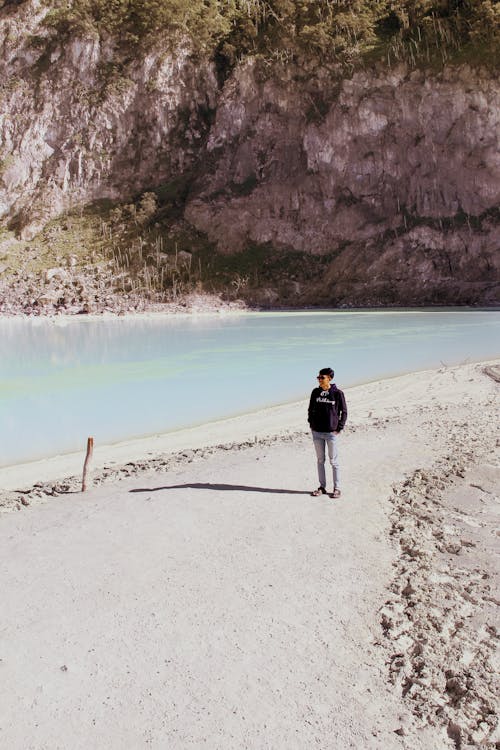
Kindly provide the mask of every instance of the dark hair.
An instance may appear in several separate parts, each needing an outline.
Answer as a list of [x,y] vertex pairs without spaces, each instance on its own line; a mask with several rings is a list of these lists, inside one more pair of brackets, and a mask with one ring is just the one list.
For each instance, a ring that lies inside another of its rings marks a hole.
[[334,375],[334,370],[331,368],[327,367],[319,370],[319,374],[322,375],[326,375],[333,379]]

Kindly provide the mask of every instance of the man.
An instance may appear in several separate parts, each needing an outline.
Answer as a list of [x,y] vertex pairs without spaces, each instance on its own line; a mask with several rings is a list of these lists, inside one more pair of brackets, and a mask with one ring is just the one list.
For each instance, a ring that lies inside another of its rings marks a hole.
[[319,487],[310,494],[316,497],[327,493],[326,488],[325,459],[325,447],[328,448],[329,461],[332,467],[333,477],[333,491],[330,495],[331,499],[341,497],[339,464],[338,457],[338,436],[344,427],[347,417],[347,409],[344,394],[333,382],[334,372],[331,368],[322,368],[317,376],[319,387],[312,390],[308,411],[308,421],[311,428],[317,460]]

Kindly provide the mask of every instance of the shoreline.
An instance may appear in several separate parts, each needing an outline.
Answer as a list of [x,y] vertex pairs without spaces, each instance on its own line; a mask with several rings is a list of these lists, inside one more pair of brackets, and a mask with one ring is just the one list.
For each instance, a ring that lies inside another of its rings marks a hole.
[[416,307],[392,306],[380,306],[364,307],[360,306],[323,308],[319,307],[293,308],[288,307],[268,308],[246,306],[242,300],[232,302],[224,303],[220,306],[214,305],[211,309],[210,305],[183,309],[166,305],[164,310],[155,308],[125,312],[107,310],[85,313],[69,313],[65,312],[40,314],[26,313],[22,311],[14,312],[0,311],[0,320],[17,321],[50,322],[56,324],[68,324],[73,321],[83,321],[87,322],[121,320],[176,319],[191,319],[196,318],[253,315],[328,315],[333,313],[346,314],[368,314],[372,313],[385,314],[411,314],[431,312],[436,313],[458,314],[462,312],[500,312],[500,305],[494,304],[487,306],[453,305],[427,305]]
[[[171,455],[184,450],[198,450],[204,448],[212,448],[228,442],[234,429],[237,433],[237,439],[242,443],[254,440],[256,436],[261,438],[278,436],[280,432],[275,429],[275,420],[281,418],[289,418],[290,408],[297,407],[297,412],[304,405],[299,419],[292,418],[287,423],[287,429],[299,429],[299,420],[304,427],[307,401],[295,401],[243,414],[164,433],[145,436],[103,445],[94,445],[92,472],[96,472],[107,464],[116,465],[117,470],[133,460],[142,461],[154,455],[167,453]],[[21,489],[19,476],[27,479],[24,487],[39,482],[57,481],[77,472],[82,468],[86,450],[58,455],[0,468],[0,491]]]
[[224,300],[216,295],[208,295],[192,294],[183,302],[164,302],[152,303],[142,299],[140,306],[129,308],[120,306],[112,307],[104,305],[90,310],[80,309],[68,310],[64,308],[56,309],[52,306],[35,310],[27,310],[22,307],[17,307],[6,309],[0,305],[0,318],[30,320],[84,319],[95,320],[106,318],[128,318],[132,319],[139,316],[149,316],[153,315],[175,317],[189,317],[195,315],[208,315],[229,314],[243,312],[249,309],[243,300]]
[[[304,434],[308,432],[306,416],[308,397],[297,401],[288,402],[242,414],[163,433],[144,436],[102,445],[95,445],[90,472],[91,477],[109,471],[127,476],[126,466],[138,463],[146,464],[165,457],[171,458],[183,452],[197,452],[216,449],[227,450],[227,446],[248,444],[286,439],[289,434]],[[30,493],[36,486],[70,482],[73,489],[78,483],[85,456],[85,447],[82,450],[0,467],[0,501],[2,493],[21,492]],[[420,385],[435,374],[467,367],[491,367],[500,366],[500,358],[493,357],[455,365],[443,364],[440,368],[419,370],[400,373],[381,379],[365,381],[344,389],[348,402],[361,403],[366,402],[367,395],[392,385],[397,389],[405,388],[414,380],[420,381]],[[367,410],[357,414],[356,422],[367,420]],[[349,425],[356,428],[350,408]]]
[[[132,452],[136,447],[142,456],[152,450],[174,450],[179,447],[175,437],[182,439],[184,430],[188,431],[185,444],[189,444],[194,430],[209,431],[214,423],[216,431],[224,433],[223,426],[229,420],[245,417],[260,412],[258,403],[248,403],[221,404],[219,408],[213,408],[210,418],[215,422],[203,421],[203,414],[198,424],[192,418],[181,419],[178,414],[168,415],[168,419],[159,419],[155,425],[140,422],[127,431],[100,430],[100,426],[84,424],[83,429],[76,427],[70,443],[63,429],[52,444],[38,439],[35,445],[20,440],[15,450],[10,450],[7,442],[3,464],[0,468],[0,488],[13,489],[79,472],[87,437],[92,435],[99,440],[94,446],[105,451],[103,461],[131,461],[137,456]],[[459,344],[450,347],[449,358],[441,347],[440,341],[429,350],[429,356],[402,357],[398,351],[388,364],[381,360],[380,366],[372,368],[372,372],[364,372],[363,366],[354,368],[343,377],[339,385],[345,389],[371,382],[374,378],[379,379],[412,373],[414,367],[422,370],[442,366],[453,366],[461,363],[494,360],[500,352],[491,352],[491,342],[498,327],[499,313],[479,312],[475,315],[461,309],[440,309],[438,315],[433,309],[426,320],[427,309],[416,311],[410,308],[406,310],[351,310],[337,312],[339,321],[361,328],[371,321],[376,328],[405,327],[407,319],[414,319],[417,330],[424,330],[428,320],[439,330],[441,326],[446,330],[460,329],[462,322],[478,333],[477,340],[482,343],[464,347],[462,338],[455,337]],[[74,323],[75,318],[60,316],[43,323],[40,318],[22,324],[5,322],[2,338],[7,340],[12,348],[16,372],[23,374],[23,361],[16,360],[17,334],[26,328],[30,336],[37,337],[37,331],[45,332],[59,341],[66,341],[76,325],[85,338],[97,324],[96,333],[108,336],[117,328],[126,343],[130,324],[130,332],[154,331],[160,335],[165,330],[184,330],[186,324],[177,320],[176,316],[165,317],[163,313],[139,314],[134,320],[111,316],[99,323],[86,317],[81,324]],[[248,326],[265,326],[265,320],[276,321],[285,316],[281,322],[289,328],[294,328],[294,321],[302,319],[314,327],[314,321],[338,320],[330,310],[329,311],[241,312],[226,313],[229,317],[224,320],[217,315],[216,327],[224,333],[227,327],[239,330],[244,323],[237,322],[248,318]],[[272,405],[271,397],[260,402],[265,417],[267,408],[283,407],[301,401],[305,394],[301,383],[305,382],[301,375],[290,388],[278,395],[279,404]],[[188,328],[199,335],[199,331],[214,325],[192,317]],[[24,423],[20,422],[18,434],[24,434],[29,420],[36,418],[35,430],[43,422],[37,411]],[[25,395],[30,396],[32,387],[27,379],[25,386]],[[487,331],[492,330],[492,337],[487,335],[483,345],[483,323]],[[24,470],[25,474],[20,483],[14,475]],[[66,332],[62,338],[56,334],[59,325]],[[69,468],[61,472],[59,464],[69,462]],[[259,425],[252,429],[252,437],[259,432]],[[230,428],[238,432],[238,425],[229,424]],[[71,404],[64,412],[71,415]],[[226,435],[222,434],[220,442],[226,442]],[[402,372],[395,369],[407,365]],[[146,318],[153,322],[139,323]],[[148,446],[150,440],[154,445]]]

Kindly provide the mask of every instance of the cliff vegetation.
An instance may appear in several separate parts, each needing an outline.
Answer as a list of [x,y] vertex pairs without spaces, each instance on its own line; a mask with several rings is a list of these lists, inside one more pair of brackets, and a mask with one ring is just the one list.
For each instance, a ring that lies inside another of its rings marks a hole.
[[74,0],[55,3],[45,20],[46,26],[60,33],[78,34],[94,32],[104,39],[112,35],[124,49],[151,45],[159,39],[176,41],[188,35],[200,50],[218,56],[221,66],[229,66],[248,55],[295,62],[340,63],[349,67],[375,58],[387,61],[404,60],[413,64],[466,59],[494,63],[500,39],[500,8],[496,0],[190,0],[189,4],[181,0]]

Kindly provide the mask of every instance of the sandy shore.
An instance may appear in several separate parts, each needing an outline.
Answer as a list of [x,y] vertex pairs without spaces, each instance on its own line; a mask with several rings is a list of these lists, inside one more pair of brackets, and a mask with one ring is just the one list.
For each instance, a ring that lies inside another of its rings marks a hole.
[[346,390],[350,418],[341,445],[344,483],[342,499],[311,498],[308,493],[317,484],[314,453],[305,426],[305,402],[148,440],[96,451],[92,490],[78,493],[81,455],[0,471],[2,626],[0,640],[0,745],[14,749],[97,748],[340,748],[498,748],[498,664],[499,550],[498,519],[500,486],[497,361],[412,374]]

